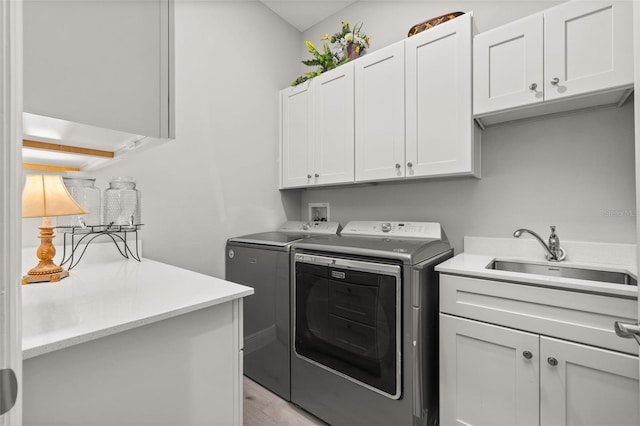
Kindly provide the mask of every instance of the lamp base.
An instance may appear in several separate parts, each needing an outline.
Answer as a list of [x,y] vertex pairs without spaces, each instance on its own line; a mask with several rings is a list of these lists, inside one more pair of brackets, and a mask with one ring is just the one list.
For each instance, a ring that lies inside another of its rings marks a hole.
[[60,280],[69,276],[69,272],[65,270],[54,273],[47,274],[31,275],[27,275],[23,276],[22,281],[23,285],[42,282],[56,282]]
[[35,267],[28,271],[27,275],[23,276],[22,281],[23,285],[32,283],[45,282],[57,282],[64,278],[69,276],[69,272],[57,265],[53,262],[56,252],[54,247],[52,241],[55,236],[53,231],[54,227],[51,224],[50,218],[44,216],[42,226],[39,227],[40,233],[38,237],[41,241],[40,245],[36,252],[39,262]]

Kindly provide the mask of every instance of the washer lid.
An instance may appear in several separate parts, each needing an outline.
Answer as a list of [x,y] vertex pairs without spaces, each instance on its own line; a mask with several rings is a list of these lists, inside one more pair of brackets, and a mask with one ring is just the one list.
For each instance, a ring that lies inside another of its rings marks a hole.
[[231,238],[227,242],[234,243],[238,243],[267,245],[275,247],[286,247],[290,244],[308,237],[312,235],[336,235],[342,228],[338,222],[317,222],[287,221],[277,231],[252,234]]
[[281,232],[266,232],[262,233],[259,233],[242,236],[229,239],[229,242],[234,243],[244,243],[284,247],[296,241],[303,239],[306,235],[298,234],[293,234]]
[[280,232],[286,232],[299,234],[320,235],[334,235],[339,233],[342,228],[339,222],[313,221],[309,222],[301,221],[287,221],[277,230]]

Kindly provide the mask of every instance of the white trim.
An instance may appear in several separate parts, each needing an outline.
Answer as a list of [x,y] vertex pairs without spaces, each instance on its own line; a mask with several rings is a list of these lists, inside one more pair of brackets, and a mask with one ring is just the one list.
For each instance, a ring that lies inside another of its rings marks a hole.
[[0,368],[12,368],[18,377],[19,395],[15,407],[0,417],[0,426],[13,425],[22,425],[21,377],[22,373],[21,312],[21,289],[20,279],[21,257],[21,198],[20,194],[22,185],[21,162],[22,114],[22,0],[0,0],[0,237],[0,344]]
[[[634,104],[635,122],[635,153],[636,157],[635,161],[636,179],[636,243],[640,242],[640,221],[638,218],[638,213],[640,210],[640,125],[640,103],[637,99]],[[640,93],[640,15],[640,2],[634,1],[634,74],[635,94]],[[637,258],[637,266],[640,266],[640,251],[638,251]],[[640,319],[640,297],[638,300],[638,314]],[[639,364],[640,367],[640,359]]]

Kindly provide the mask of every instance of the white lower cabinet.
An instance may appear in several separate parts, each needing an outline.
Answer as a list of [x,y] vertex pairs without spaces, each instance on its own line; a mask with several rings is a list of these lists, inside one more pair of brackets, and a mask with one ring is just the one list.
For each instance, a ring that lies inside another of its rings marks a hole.
[[[539,423],[539,365],[538,336],[533,334],[441,314],[440,319],[440,424],[444,426],[451,425],[515,425],[533,425]],[[531,355],[530,360],[523,355],[528,351]]]
[[540,336],[540,425],[578,425],[593,426],[640,425],[638,362],[637,357],[612,351]]
[[440,314],[440,425],[582,425],[586,426],[619,425],[640,425],[640,411],[638,407],[638,359],[634,356],[467,319]]
[[638,349],[634,341],[618,338],[614,332],[614,321],[636,322],[636,300],[529,285],[519,283],[440,274],[440,425],[492,426],[547,425],[587,426],[640,425]]

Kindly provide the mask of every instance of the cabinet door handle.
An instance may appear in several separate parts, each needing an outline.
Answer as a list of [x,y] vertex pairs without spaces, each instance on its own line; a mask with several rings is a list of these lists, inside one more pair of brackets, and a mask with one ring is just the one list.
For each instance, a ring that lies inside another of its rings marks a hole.
[[531,85],[530,83],[529,89],[533,91],[535,91],[537,88],[537,83],[532,83]]
[[558,85],[560,80],[558,80],[560,79],[556,77],[554,78],[550,81],[550,84],[556,86],[554,85]]
[[616,321],[614,324],[614,328],[617,336],[625,338],[634,338],[640,346],[640,324],[624,323],[626,322]]
[[552,357],[548,357],[547,360],[548,364],[552,366],[557,366],[558,364],[558,360],[556,358]]
[[395,166],[396,169],[400,169],[401,167],[402,166],[398,163],[396,163]]
[[412,162],[408,162],[407,165],[407,166],[411,168],[413,166]]
[[318,178],[320,175],[317,173],[315,173],[315,177]]
[[523,353],[523,357],[526,359],[532,359],[533,355],[530,351],[524,351]]
[[312,177],[311,173],[310,175],[309,173],[307,176],[308,179],[311,179]]

